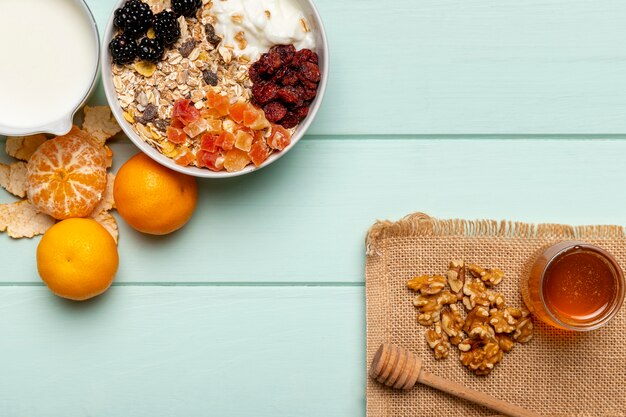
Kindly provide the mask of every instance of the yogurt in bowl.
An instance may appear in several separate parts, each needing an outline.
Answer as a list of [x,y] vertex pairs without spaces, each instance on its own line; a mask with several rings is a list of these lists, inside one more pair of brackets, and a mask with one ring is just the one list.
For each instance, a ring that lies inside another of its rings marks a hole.
[[120,0],[105,32],[102,56],[103,81],[108,101],[117,120],[131,140],[150,157],[174,170],[199,177],[224,178],[252,172],[277,160],[297,143],[313,120],[324,95],[328,74],[327,42],[320,18],[312,2],[307,0],[203,0],[171,3],[160,0]]
[[[218,20],[216,31],[224,35],[224,44],[236,46],[233,51],[237,55],[245,55],[253,61],[258,60],[261,54],[266,52],[274,45],[284,45],[293,44],[296,49],[315,49],[315,37],[308,26],[307,19],[297,4],[289,0],[248,1],[244,0],[215,1],[213,8]],[[239,34],[244,34],[245,44],[236,38]],[[240,43],[243,48],[238,47]]]
[[6,62],[0,66],[0,134],[11,135],[24,135],[42,132],[60,135],[70,131],[74,113],[84,102],[93,88],[98,70],[99,40],[96,24],[86,4],[80,0],[3,0],[0,16],[0,47]]

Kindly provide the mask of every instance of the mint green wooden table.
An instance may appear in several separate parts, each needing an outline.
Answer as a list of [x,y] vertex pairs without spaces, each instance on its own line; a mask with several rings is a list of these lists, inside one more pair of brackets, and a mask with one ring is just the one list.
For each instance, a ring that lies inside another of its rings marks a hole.
[[[0,417],[153,416],[365,416],[365,363],[364,236],[369,225],[379,218],[396,218],[417,210],[441,217],[506,218],[528,221],[626,224],[626,46],[626,3],[607,0],[397,0],[393,2],[317,0],[326,24],[332,50],[331,78],[325,103],[309,135],[287,156],[264,170],[241,178],[201,182],[201,197],[194,219],[182,231],[166,238],[145,237],[120,222],[120,269],[114,286],[106,295],[79,305],[53,297],[38,279],[34,257],[38,239],[15,241],[0,235]],[[101,28],[112,10],[112,0],[90,0]],[[136,151],[132,143],[114,143],[117,167]],[[91,101],[104,104],[101,88]],[[4,193],[0,202],[13,200]]]

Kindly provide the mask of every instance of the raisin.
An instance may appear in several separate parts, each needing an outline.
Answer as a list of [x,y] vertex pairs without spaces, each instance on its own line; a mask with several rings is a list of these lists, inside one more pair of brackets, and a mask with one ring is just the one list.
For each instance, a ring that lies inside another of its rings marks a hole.
[[187,58],[195,48],[196,44],[195,40],[191,39],[189,39],[182,44],[179,49],[179,53],[185,58]]
[[145,108],[141,118],[143,120],[143,124],[147,124],[146,123],[154,120],[157,115],[157,108],[154,104],[150,103],[149,103]]
[[295,127],[299,123],[299,119],[297,115],[296,114],[292,112],[288,112],[281,120],[279,124],[288,129],[291,128]]
[[205,30],[206,38],[209,43],[215,47],[217,45],[221,42],[221,38],[220,37],[216,35],[214,26],[209,23],[205,25]]
[[299,78],[307,81],[314,82],[319,82],[320,78],[320,73],[319,68],[317,65],[310,62],[305,62],[300,65],[300,71],[298,74]]
[[253,85],[252,89],[252,93],[255,99],[258,103],[262,105],[267,103],[273,100],[277,97],[278,90],[278,86],[270,82],[258,82]]
[[298,117],[301,120],[307,117],[307,116],[309,112],[309,106],[305,105],[298,108],[293,111]]
[[267,119],[272,123],[276,123],[282,119],[287,113],[287,109],[280,103],[276,101],[273,101],[263,107],[263,110]]
[[290,104],[297,103],[300,99],[300,98],[296,89],[297,88],[286,86],[288,87],[283,87],[278,90],[278,97],[282,100],[287,103],[292,103]]
[[207,85],[216,86],[217,86],[218,82],[218,77],[216,73],[208,69],[207,69],[202,72],[203,76],[203,79]]
[[270,53],[273,51],[277,53],[280,57],[283,65],[287,65],[291,63],[296,53],[296,48],[292,45],[277,45],[270,48]]
[[153,121],[154,126],[160,131],[165,132],[168,126],[170,126],[171,121],[168,119],[157,119]]

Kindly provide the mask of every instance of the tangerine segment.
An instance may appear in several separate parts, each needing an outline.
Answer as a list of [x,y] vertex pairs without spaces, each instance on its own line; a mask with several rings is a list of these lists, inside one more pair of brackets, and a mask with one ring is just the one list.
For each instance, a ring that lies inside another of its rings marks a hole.
[[99,146],[78,128],[74,127],[67,135],[57,137],[42,144],[32,156],[28,164],[28,183],[27,194],[28,200],[42,212],[60,220],[75,217],[84,217],[89,215],[100,201],[105,190],[107,182],[107,162],[105,148]]

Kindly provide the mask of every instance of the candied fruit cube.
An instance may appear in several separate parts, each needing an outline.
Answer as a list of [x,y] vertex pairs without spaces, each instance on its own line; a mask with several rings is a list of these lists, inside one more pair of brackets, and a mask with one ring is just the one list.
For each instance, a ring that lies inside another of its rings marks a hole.
[[208,125],[206,131],[212,133],[219,134],[223,129],[222,125],[222,121],[217,119],[208,119],[207,121]]
[[186,151],[182,154],[176,159],[175,158],[175,163],[182,166],[187,166],[191,164],[193,162],[194,158],[191,152]]
[[266,143],[273,149],[281,151],[287,147],[291,142],[291,135],[289,131],[279,125],[272,125],[272,131]]
[[225,116],[229,114],[230,101],[228,96],[219,94],[210,88],[207,92],[207,106],[212,109],[216,110],[221,116]]
[[206,119],[219,119],[223,116],[215,109],[208,109],[206,108],[201,111],[201,117],[202,117]]
[[264,112],[251,106],[251,107],[244,111],[244,125],[254,130],[259,130],[264,129],[270,127],[270,123],[266,118]]
[[249,156],[254,165],[258,167],[268,158],[269,154],[269,149],[265,143],[261,140],[256,140],[253,144],[249,152]]
[[251,149],[253,140],[253,136],[246,132],[241,130],[238,130],[235,136],[235,142],[234,147],[247,152]]
[[183,129],[189,137],[193,138],[203,133],[208,130],[209,124],[204,118],[199,118],[193,122],[189,124]]
[[189,124],[200,118],[200,111],[194,107],[194,105],[192,101],[188,99],[178,99],[174,104],[172,114],[173,118],[177,119],[185,125]]
[[186,134],[182,129],[174,127],[169,126],[166,130],[168,140],[172,143],[176,144],[180,144],[184,143],[187,139],[187,135]]
[[236,148],[234,148],[226,153],[223,166],[229,172],[235,172],[240,171],[246,167],[249,164],[250,160],[248,153],[243,151]]
[[216,140],[215,144],[223,149],[227,151],[232,149],[235,143],[236,138],[235,137],[232,133],[227,131],[222,131]]
[[202,150],[199,150],[196,155],[196,160],[198,167],[202,168],[204,167],[216,172],[222,170],[224,164],[225,158],[218,152],[210,152]]
[[242,123],[244,119],[244,111],[245,111],[251,106],[248,104],[244,102],[240,101],[232,105],[229,110],[229,114],[232,119],[237,123]]
[[210,152],[212,153],[217,152],[218,148],[216,141],[218,137],[218,136],[213,134],[207,133],[206,133],[202,135],[201,140],[201,144],[200,148],[205,151]]

